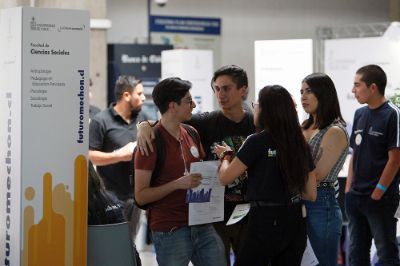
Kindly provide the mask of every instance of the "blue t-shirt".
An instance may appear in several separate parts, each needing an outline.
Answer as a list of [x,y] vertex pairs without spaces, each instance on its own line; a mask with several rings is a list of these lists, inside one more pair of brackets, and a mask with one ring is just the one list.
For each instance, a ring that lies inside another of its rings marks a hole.
[[[279,168],[277,157],[279,151],[269,132],[263,131],[262,132],[254,134],[248,137],[236,155],[247,167],[248,176],[247,199],[250,201],[266,201],[272,203],[285,204],[294,196],[293,193],[289,193],[287,185]],[[309,158],[308,165],[310,171],[314,170],[314,166],[310,152],[309,151],[308,158]],[[296,158],[294,155],[293,157],[294,161]]]
[[[353,177],[351,189],[351,193],[359,195],[371,195],[379,180],[388,160],[388,150],[400,147],[400,111],[392,102],[386,102],[376,109],[371,109],[366,106],[359,109],[355,113],[351,137],[350,140],[350,145],[353,149]],[[385,194],[397,194],[399,191],[399,185],[400,171],[398,171],[394,179]]]

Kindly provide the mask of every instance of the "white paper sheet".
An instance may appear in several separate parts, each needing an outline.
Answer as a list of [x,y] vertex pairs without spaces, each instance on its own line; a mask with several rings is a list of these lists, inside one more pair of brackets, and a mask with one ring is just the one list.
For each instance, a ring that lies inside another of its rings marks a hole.
[[248,213],[250,209],[250,204],[248,203],[244,204],[240,204],[236,205],[226,225],[229,225],[234,224],[238,222],[245,217]]
[[187,190],[186,200],[189,204],[189,225],[193,225],[217,222],[224,220],[224,199],[225,187],[221,185],[217,177],[218,161],[207,161],[203,162],[192,163],[190,171],[192,173],[198,173],[202,174],[202,180],[200,185],[196,188]]
[[308,238],[307,239],[307,246],[304,252],[301,264],[301,266],[311,266],[318,265],[318,261],[312,248],[310,242]]

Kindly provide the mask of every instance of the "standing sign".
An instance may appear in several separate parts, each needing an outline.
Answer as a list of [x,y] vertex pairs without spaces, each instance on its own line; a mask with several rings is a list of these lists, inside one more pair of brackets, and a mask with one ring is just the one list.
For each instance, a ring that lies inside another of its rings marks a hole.
[[301,81],[308,75],[312,73],[313,69],[313,48],[311,39],[295,39],[291,40],[269,40],[255,41],[255,74],[256,96],[258,98],[258,93],[264,86],[278,84],[283,86],[292,94],[296,101],[298,106],[297,111],[298,111],[300,123],[309,116],[299,107],[300,105],[300,95]]
[[86,265],[87,196],[87,185],[88,115],[87,94],[89,55],[89,13],[84,11],[30,8],[30,6],[1,10],[0,17],[0,153],[0,213],[0,260],[6,265]]
[[387,75],[387,85],[385,91],[385,95],[388,99],[400,91],[400,77],[398,73],[400,66],[400,39],[381,37],[359,38],[339,39],[325,40],[325,72],[331,77],[335,84],[337,91],[342,113],[350,131],[352,126],[354,114],[357,109],[361,107],[353,95],[352,90],[355,73],[360,67],[370,64],[376,64],[382,67]]
[[196,103],[196,107],[193,111],[193,113],[199,113],[214,110],[213,103],[213,93],[210,85],[213,74],[212,70],[213,60],[213,56],[212,51],[204,50],[197,50],[175,49],[177,50],[163,51],[162,54],[162,79],[170,77],[180,77],[181,79],[188,80],[192,83],[192,88],[190,92],[195,103]]

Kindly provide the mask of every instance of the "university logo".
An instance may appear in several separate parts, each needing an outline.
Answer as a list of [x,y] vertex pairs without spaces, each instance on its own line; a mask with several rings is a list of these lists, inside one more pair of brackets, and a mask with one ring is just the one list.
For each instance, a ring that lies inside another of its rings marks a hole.
[[33,31],[49,31],[51,29],[55,28],[55,24],[48,23],[50,24],[44,23],[37,23],[37,20],[33,15],[32,18],[30,21],[30,29]]

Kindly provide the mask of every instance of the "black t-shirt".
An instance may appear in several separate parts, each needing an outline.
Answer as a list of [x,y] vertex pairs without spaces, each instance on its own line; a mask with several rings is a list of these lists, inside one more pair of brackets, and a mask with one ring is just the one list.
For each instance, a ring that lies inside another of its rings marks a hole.
[[[197,129],[204,147],[206,154],[206,160],[214,160],[218,159],[215,154],[212,153],[211,146],[216,142],[220,144],[223,141],[231,147],[234,152],[238,151],[245,139],[251,134],[255,132],[255,128],[253,120],[253,114],[248,112],[245,113],[245,115],[241,121],[237,123],[225,117],[221,111],[213,111],[194,115],[188,123]],[[245,174],[236,179],[234,183],[225,187],[225,204],[224,208],[225,212],[225,221],[228,219],[236,205],[245,201],[244,197],[246,193],[247,175]]]
[[[249,176],[248,180],[247,197],[249,201],[266,201],[271,203],[286,204],[288,203],[291,197],[295,196],[294,193],[290,193],[279,168],[277,158],[278,151],[277,146],[268,132],[264,131],[249,136],[237,154],[238,159],[244,163],[248,167],[247,171]],[[315,168],[313,163],[311,154],[309,153],[308,157],[309,159],[308,166],[311,172]]]
[[[129,124],[114,110],[114,104],[111,104],[109,108],[95,115],[91,121],[89,128],[89,149],[105,152],[112,152],[125,146],[127,143],[136,141],[137,130],[136,123],[148,118],[142,112],[133,114],[131,121]],[[120,200],[125,200],[133,197],[133,191],[130,178],[133,170],[131,161],[126,162],[119,162],[115,164],[101,166],[97,166],[97,171],[103,178],[106,189],[115,193]]]
[[[400,110],[392,103],[386,102],[376,109],[371,109],[366,106],[359,109],[355,113],[351,137],[350,144],[353,149],[353,177],[351,189],[351,193],[362,195],[371,195],[379,180],[388,160],[388,151],[393,148],[400,148]],[[398,194],[399,188],[400,170],[398,172],[385,194],[389,195]]]

